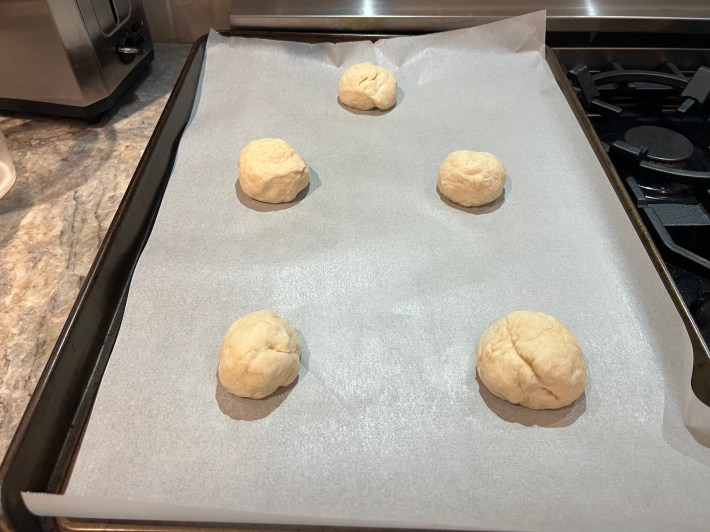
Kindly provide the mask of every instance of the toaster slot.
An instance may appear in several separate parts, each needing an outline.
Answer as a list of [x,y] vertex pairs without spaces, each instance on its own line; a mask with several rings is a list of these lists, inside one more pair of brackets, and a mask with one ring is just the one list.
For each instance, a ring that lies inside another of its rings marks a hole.
[[129,17],[130,13],[130,4],[129,0],[93,0],[92,5],[95,15],[102,33],[109,35]]

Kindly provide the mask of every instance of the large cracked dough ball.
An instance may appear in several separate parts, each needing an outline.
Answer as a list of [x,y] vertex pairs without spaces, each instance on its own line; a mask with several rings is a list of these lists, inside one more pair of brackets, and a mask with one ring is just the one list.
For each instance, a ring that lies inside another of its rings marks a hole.
[[480,379],[493,394],[512,403],[535,409],[555,409],[571,404],[583,393],[586,385],[586,369],[580,346],[572,334],[554,316],[528,311],[517,311],[509,314],[491,326],[480,339],[477,349],[476,364]]
[[309,184],[310,174],[310,169],[300,154],[282,139],[272,138],[265,138],[249,142],[239,154],[238,165],[239,183],[244,193],[255,200],[271,203],[283,203],[293,201],[298,194]]
[[466,207],[476,207],[492,202],[502,194],[506,179],[506,170],[501,160],[492,153],[463,150],[450,153],[440,166],[437,178],[438,187],[441,194],[453,202]]
[[234,322],[227,331],[220,349],[219,356],[218,375],[221,383],[231,393],[241,397],[260,399],[273,393],[277,388],[291,384],[295,379],[300,369],[301,343],[294,327],[271,311],[255,311]]
[[397,86],[396,79],[390,71],[382,67],[377,66],[369,62],[364,62],[350,67],[341,77],[339,81],[339,100],[346,106],[361,110],[370,110],[375,108],[386,110],[394,106],[396,102]]

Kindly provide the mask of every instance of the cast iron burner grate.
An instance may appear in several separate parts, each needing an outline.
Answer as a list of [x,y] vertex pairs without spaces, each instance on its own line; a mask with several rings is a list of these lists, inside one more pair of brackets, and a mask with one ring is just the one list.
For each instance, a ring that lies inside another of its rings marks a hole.
[[701,65],[695,72],[681,72],[673,63],[663,63],[654,71],[625,69],[617,63],[610,63],[605,71],[593,72],[585,66],[577,66],[568,71],[568,77],[597,134],[629,192],[662,255],[677,286],[706,341],[710,344],[710,116],[710,68]]

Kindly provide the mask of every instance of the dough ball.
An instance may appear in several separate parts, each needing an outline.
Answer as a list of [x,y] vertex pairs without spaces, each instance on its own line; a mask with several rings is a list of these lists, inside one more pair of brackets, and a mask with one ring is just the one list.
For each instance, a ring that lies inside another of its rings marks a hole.
[[501,160],[491,153],[462,150],[450,153],[440,166],[437,178],[438,187],[441,194],[453,202],[466,207],[480,206],[491,202],[498,198],[503,192],[506,179],[506,170]]
[[219,356],[218,375],[221,383],[227,390],[237,396],[258,399],[268,396],[281,386],[287,386],[294,381],[300,369],[301,343],[294,327],[271,311],[255,311],[234,322],[227,331],[220,349]]
[[493,394],[512,403],[535,409],[556,409],[572,403],[583,393],[586,385],[586,369],[580,346],[572,334],[554,316],[528,311],[517,311],[509,314],[491,326],[479,340],[476,358],[477,370],[481,380]]
[[293,201],[298,194],[309,184],[310,174],[310,169],[299,153],[283,140],[275,138],[265,138],[249,142],[239,154],[238,165],[239,182],[244,193],[255,200],[271,203],[283,203]]
[[342,76],[339,81],[339,98],[341,103],[349,107],[361,110],[369,110],[375,108],[386,110],[394,106],[396,102],[397,84],[396,79],[390,71],[382,67],[377,66],[369,62],[364,62],[350,67]]

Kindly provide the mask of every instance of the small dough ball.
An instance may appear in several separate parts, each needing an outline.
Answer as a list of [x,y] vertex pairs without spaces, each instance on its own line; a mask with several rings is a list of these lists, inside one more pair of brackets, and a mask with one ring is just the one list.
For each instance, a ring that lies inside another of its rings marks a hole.
[[382,67],[377,66],[369,62],[352,65],[342,76],[339,81],[339,98],[341,103],[349,107],[361,110],[369,110],[375,108],[386,110],[394,106],[396,102],[397,86],[396,79],[390,71]]
[[501,160],[491,153],[463,150],[450,153],[443,162],[438,171],[437,182],[439,190],[449,200],[465,207],[471,207],[480,206],[491,202],[498,198],[503,192],[506,179],[506,170]]
[[555,409],[571,404],[583,393],[586,385],[586,369],[580,346],[572,334],[554,316],[528,311],[517,311],[509,314],[491,326],[484,334],[478,343],[476,359],[477,370],[481,380],[493,394],[512,403],[535,409]]
[[301,343],[294,327],[271,311],[255,311],[234,322],[229,328],[222,343],[219,354],[218,376],[223,386],[230,392],[241,397],[260,399],[273,393],[277,388],[291,384],[295,379],[300,369]]
[[271,203],[283,203],[293,201],[298,194],[309,184],[310,174],[310,169],[300,154],[282,139],[272,138],[263,138],[249,143],[241,150],[238,161],[239,182],[244,193],[255,200]]

